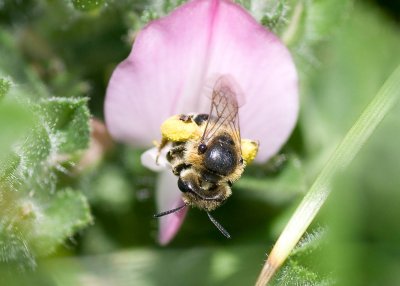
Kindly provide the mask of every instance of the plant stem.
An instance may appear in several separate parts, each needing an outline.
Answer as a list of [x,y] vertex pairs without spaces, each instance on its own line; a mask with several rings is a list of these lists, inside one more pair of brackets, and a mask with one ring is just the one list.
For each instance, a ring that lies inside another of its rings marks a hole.
[[293,13],[293,14],[292,18],[288,27],[285,31],[282,36],[282,40],[285,44],[286,46],[290,46],[291,43],[294,39],[299,27],[304,7],[302,2],[298,2]]
[[400,94],[400,65],[392,74],[360,116],[333,153],[287,224],[273,248],[257,280],[256,285],[261,286],[266,285],[280,266],[281,266],[306,230],[326,200],[331,190],[331,182],[333,177],[339,172],[343,171],[352,161],[387,113],[396,102]]

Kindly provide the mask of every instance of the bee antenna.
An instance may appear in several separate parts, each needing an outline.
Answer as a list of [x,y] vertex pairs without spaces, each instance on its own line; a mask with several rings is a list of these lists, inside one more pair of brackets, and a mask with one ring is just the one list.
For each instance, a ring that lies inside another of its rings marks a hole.
[[185,207],[186,207],[185,203],[184,205],[177,207],[177,208],[166,211],[156,214],[153,215],[154,218],[158,218],[169,214],[174,213],[179,211]]
[[219,231],[227,238],[230,239],[231,237],[230,235],[220,223],[213,218],[209,212],[207,212],[207,214],[212,223],[216,226]]

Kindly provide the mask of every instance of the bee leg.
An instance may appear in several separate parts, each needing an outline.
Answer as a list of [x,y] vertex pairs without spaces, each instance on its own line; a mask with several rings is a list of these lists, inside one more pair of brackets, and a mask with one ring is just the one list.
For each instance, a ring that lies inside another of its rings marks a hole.
[[212,188],[209,190],[213,193],[214,193],[218,194],[213,196],[208,196],[208,198],[212,198],[216,201],[224,202],[231,194],[232,193],[231,188],[230,182],[229,180],[226,184],[216,185]]
[[183,154],[185,150],[185,145],[183,144],[178,144],[180,145],[176,145],[169,150],[166,156],[167,159],[171,164],[173,160],[177,158],[183,158]]
[[160,144],[158,144],[158,150],[156,158],[156,164],[159,165],[158,162],[162,149],[169,143],[169,140],[167,138],[163,137]]
[[172,170],[174,174],[174,175],[179,176],[183,169],[184,170],[189,168],[192,166],[189,164],[187,164],[183,162],[175,166]]
[[166,159],[170,162],[173,167],[172,169],[173,173],[178,177],[181,172],[181,171],[190,167],[192,165],[185,163],[184,158],[184,153],[186,149],[184,144],[180,144],[175,146],[169,150],[166,156]]
[[191,121],[193,116],[192,115],[188,115],[182,114],[179,116],[179,120],[184,121],[182,122],[186,122],[186,123]]

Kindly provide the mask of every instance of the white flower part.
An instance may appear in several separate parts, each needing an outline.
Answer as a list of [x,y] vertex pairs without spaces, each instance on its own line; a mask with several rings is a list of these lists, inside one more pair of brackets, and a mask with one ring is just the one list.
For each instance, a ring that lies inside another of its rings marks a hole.
[[[160,153],[159,155],[157,146],[150,149],[149,149],[142,154],[141,157],[141,161],[142,165],[151,170],[156,172],[160,172],[165,170],[170,169],[170,163],[166,160],[166,155],[169,150],[169,148],[163,148]],[[157,158],[158,154],[159,156],[157,160]]]

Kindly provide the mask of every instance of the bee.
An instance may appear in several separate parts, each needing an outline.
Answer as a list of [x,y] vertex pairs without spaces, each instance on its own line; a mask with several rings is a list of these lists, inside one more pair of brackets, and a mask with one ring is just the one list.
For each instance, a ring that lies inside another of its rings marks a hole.
[[172,172],[178,177],[177,186],[182,193],[183,205],[175,209],[156,214],[156,218],[176,212],[187,206],[196,207],[206,212],[209,218],[225,237],[230,238],[229,233],[209,213],[222,205],[232,194],[231,187],[241,176],[247,164],[253,160],[258,150],[258,142],[241,138],[239,124],[239,106],[237,98],[237,92],[230,76],[225,75],[218,78],[212,90],[211,106],[208,114],[198,114],[176,115],[166,120],[161,127],[163,138],[159,147],[159,153],[170,142],[171,147],[166,156],[172,168]]

